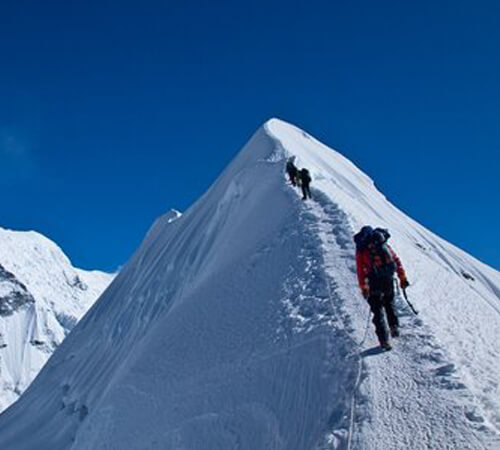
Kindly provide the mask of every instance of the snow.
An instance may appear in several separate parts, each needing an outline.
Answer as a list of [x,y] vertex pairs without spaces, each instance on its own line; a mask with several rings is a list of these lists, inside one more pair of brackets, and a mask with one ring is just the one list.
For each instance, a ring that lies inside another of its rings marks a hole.
[[[49,450],[120,449],[401,449],[494,448],[499,445],[500,413],[498,331],[500,327],[500,274],[422,227],[388,202],[371,180],[344,157],[293,126],[274,118],[261,127],[209,190],[182,215],[170,213],[156,221],[137,252],[51,358],[22,398],[0,416],[0,448]],[[401,258],[412,284],[407,293],[421,314],[414,316],[402,300],[398,304],[403,330],[392,352],[379,352],[365,300],[360,296],[356,280],[352,234],[364,224],[390,228],[392,245]],[[291,154],[312,173],[313,201],[303,202],[284,176],[284,163]]]
[[13,231],[0,228],[0,311],[0,411],[15,401],[35,377],[55,349],[112,280],[112,275],[97,271],[86,271],[74,268],[67,257],[57,245],[39,233]]

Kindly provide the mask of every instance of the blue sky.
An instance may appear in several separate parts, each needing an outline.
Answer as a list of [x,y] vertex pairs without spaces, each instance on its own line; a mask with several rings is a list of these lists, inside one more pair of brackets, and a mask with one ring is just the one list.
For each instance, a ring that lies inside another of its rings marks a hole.
[[0,3],[0,188],[3,193],[0,226],[15,229],[36,229],[56,241],[79,267],[114,270],[128,259],[155,218],[171,207],[185,209],[202,194],[261,123],[274,116],[292,122],[338,150],[369,174],[390,200],[422,224],[496,268],[500,268],[500,212],[498,207],[500,155],[500,49],[499,3],[495,1],[421,1],[285,2],[57,1],[20,1]]

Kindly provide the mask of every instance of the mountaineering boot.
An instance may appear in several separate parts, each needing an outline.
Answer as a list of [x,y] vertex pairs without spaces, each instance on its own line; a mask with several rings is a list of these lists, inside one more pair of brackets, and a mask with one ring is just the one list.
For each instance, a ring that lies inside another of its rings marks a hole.
[[399,337],[400,335],[400,333],[398,327],[394,326],[390,328],[390,332],[392,337]]
[[386,342],[382,342],[381,345],[381,346],[384,350],[388,351],[392,350],[392,346],[387,340]]

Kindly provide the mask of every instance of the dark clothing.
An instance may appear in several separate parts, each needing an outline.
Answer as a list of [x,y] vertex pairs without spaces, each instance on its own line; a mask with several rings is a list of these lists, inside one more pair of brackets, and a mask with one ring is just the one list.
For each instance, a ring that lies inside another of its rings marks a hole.
[[311,199],[311,194],[309,184],[310,186],[311,178],[307,169],[302,169],[299,173],[300,183],[304,200],[308,198]]
[[399,323],[397,315],[395,311],[394,302],[394,291],[393,278],[387,280],[378,282],[376,286],[371,287],[368,302],[373,315],[372,321],[375,326],[375,330],[381,346],[389,341],[389,334],[384,316],[384,311],[387,318],[387,321],[389,328],[393,333],[398,331]]
[[303,197],[304,200],[308,198],[311,199],[311,194],[310,190],[309,183],[305,184],[306,183],[302,182],[301,186]]
[[298,169],[297,168],[292,161],[288,161],[286,165],[286,171],[289,177],[290,183],[294,186],[296,186],[297,182]]

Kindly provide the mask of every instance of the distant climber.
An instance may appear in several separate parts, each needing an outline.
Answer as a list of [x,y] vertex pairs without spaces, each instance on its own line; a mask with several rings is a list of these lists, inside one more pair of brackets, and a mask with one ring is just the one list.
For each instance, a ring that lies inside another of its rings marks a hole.
[[298,178],[299,178],[303,196],[303,200],[306,200],[307,198],[311,199],[310,184],[311,180],[312,180],[310,175],[308,169],[304,168],[299,171],[299,175]]
[[374,229],[369,226],[365,226],[353,237],[356,244],[356,259],[358,280],[363,296],[368,302],[373,315],[373,321],[378,339],[382,348],[389,351],[392,347],[389,340],[389,336],[384,315],[384,310],[391,336],[399,337],[399,323],[394,304],[394,274],[398,275],[401,287],[404,289],[409,286],[404,269],[399,258],[386,241],[391,237],[387,230],[379,228]]
[[298,170],[294,163],[295,157],[290,157],[287,162],[286,165],[286,171],[289,177],[289,179],[292,185],[295,186],[297,185],[297,180]]

